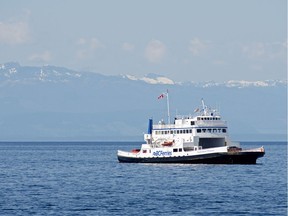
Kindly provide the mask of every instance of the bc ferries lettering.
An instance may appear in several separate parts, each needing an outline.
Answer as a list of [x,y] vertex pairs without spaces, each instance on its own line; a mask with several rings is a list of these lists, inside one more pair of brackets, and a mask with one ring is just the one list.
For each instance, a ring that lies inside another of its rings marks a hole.
[[153,156],[171,156],[172,154],[172,152],[168,151],[164,151],[161,150],[153,152]]

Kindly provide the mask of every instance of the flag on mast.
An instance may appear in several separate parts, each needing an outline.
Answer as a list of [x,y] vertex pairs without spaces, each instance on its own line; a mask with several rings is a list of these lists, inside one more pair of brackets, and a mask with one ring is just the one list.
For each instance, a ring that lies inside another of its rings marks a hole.
[[165,96],[165,94],[163,93],[157,97],[159,98],[157,99],[163,99]]
[[169,101],[168,88],[166,92],[167,93],[163,93],[158,96],[158,99],[163,99],[165,96],[167,99],[167,112],[168,120],[168,124],[170,124],[170,114]]

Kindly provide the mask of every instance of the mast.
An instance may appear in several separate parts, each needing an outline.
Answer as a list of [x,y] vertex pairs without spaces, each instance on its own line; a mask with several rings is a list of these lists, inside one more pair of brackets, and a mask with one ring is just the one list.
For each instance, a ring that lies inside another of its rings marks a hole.
[[167,105],[167,112],[168,120],[168,124],[170,124],[170,110],[169,97],[168,88],[166,92],[167,93],[162,93],[159,97],[158,95],[158,99],[162,99],[162,98],[166,97]]
[[170,108],[169,99],[168,88],[166,93],[167,99],[167,111],[168,123],[170,126]]

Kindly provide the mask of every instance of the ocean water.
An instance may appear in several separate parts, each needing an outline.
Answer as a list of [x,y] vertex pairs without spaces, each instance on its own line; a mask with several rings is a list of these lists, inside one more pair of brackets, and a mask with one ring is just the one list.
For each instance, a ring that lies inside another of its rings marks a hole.
[[251,148],[264,145],[267,154],[258,160],[256,165],[202,165],[144,164],[130,164],[118,163],[116,155],[117,149],[127,150],[132,148],[139,147],[140,143],[130,142],[126,143],[122,142],[56,143],[24,143],[0,143],[0,215],[117,215],[238,215],[287,215],[287,142],[269,143],[241,143],[243,148]]

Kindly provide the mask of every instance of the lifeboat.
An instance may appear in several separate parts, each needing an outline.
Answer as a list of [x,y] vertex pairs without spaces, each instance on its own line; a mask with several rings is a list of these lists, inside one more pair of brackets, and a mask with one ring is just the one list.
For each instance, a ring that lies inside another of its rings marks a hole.
[[164,146],[172,146],[173,145],[173,141],[166,141],[161,145]]
[[131,152],[136,154],[140,152],[140,149],[132,149]]

